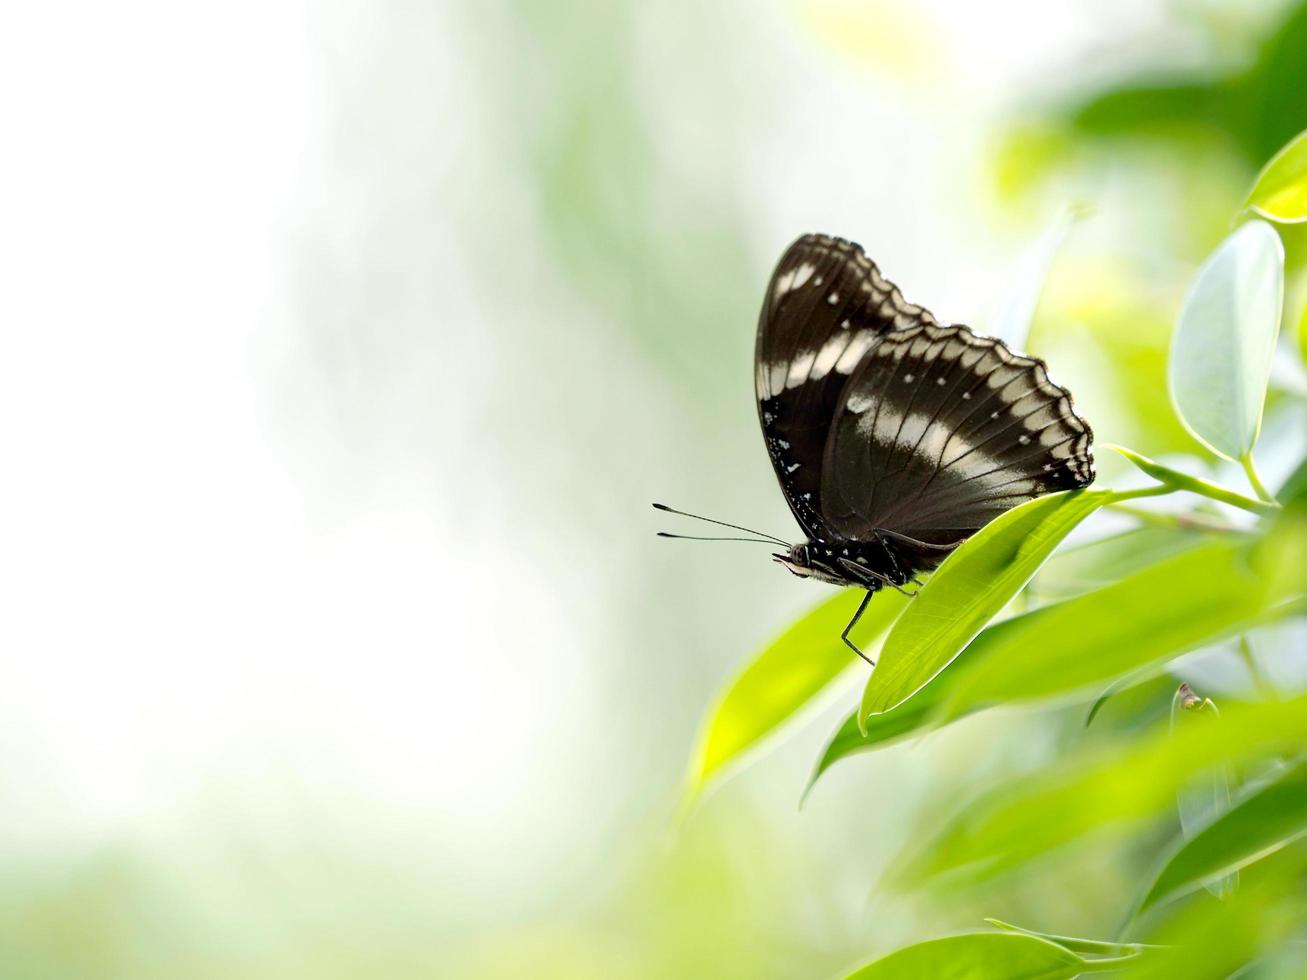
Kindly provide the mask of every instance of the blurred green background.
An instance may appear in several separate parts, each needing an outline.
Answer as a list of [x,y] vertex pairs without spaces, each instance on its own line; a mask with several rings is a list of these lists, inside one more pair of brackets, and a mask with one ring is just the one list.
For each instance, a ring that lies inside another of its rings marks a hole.
[[[329,4],[124,5],[22,10],[0,41],[0,100],[19,150],[0,163],[4,411],[11,469],[4,490],[0,687],[0,974],[6,978],[302,977],[819,978],[917,939],[1001,918],[1053,932],[1108,936],[1144,854],[1099,847],[991,893],[913,900],[877,888],[879,872],[904,842],[992,779],[1052,760],[1083,718],[1068,711],[991,713],[834,770],[798,810],[811,762],[850,696],[677,822],[678,801],[698,721],[731,671],[825,591],[782,574],[754,549],[656,541],[655,498],[789,537],[797,535],[763,453],[752,396],[752,338],[763,285],[779,252],[802,231],[856,238],[910,299],[983,332],[1023,284],[1022,265],[1071,207],[1081,213],[1052,263],[1030,341],[1105,440],[1239,482],[1182,430],[1166,403],[1165,354],[1172,323],[1197,264],[1228,232],[1257,168],[1307,122],[1307,6],[1272,2],[866,2],[649,4],[345,2]],[[1276,396],[1257,461],[1273,485],[1303,456],[1303,406]],[[1214,693],[1247,681],[1220,651],[1196,668]],[[1302,265],[1301,236],[1285,232],[1291,271]],[[1099,453],[1105,483],[1125,473]]]

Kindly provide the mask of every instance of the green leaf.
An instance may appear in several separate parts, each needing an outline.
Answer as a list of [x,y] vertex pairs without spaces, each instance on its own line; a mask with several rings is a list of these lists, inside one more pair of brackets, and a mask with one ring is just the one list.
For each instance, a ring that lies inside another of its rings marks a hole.
[[1186,841],[1167,861],[1141,903],[1141,911],[1195,890],[1203,884],[1232,873],[1276,851],[1307,833],[1307,760],[1283,772],[1271,782],[1256,790]]
[[[863,663],[839,638],[842,631],[852,617],[864,593],[844,589],[795,622],[757,656],[725,687],[703,725],[689,775],[687,803],[692,802],[704,789],[813,702],[847,670]],[[874,650],[874,643],[906,606],[908,598],[896,592],[877,594],[863,615],[853,636],[865,652]]]
[[[814,769],[804,793],[805,798],[821,775],[836,762],[848,756],[887,745],[929,728],[937,715],[936,710],[946,696],[946,687],[952,672],[945,672],[936,676],[906,702],[891,712],[867,718],[865,735],[860,728],[857,710],[851,712],[829,740]],[[968,653],[965,649],[958,660],[965,659]]]
[[1089,688],[1096,693],[1110,680],[1155,665],[1268,617],[1287,600],[1279,587],[1252,570],[1250,545],[1237,539],[1211,542],[1155,564],[1108,587],[1007,620],[980,633],[951,681],[946,713],[952,719],[991,704],[1037,700]]
[[1078,523],[1115,495],[1107,491],[1073,491],[1038,498],[1004,513],[965,542],[945,560],[890,632],[864,693],[858,719],[863,727],[870,716],[890,711],[907,700],[944,669],[1031,578],[1055,547]]
[[[1180,901],[1158,910],[1147,931],[1151,941],[1162,948],[1151,950],[1148,956],[1132,966],[1130,980],[1169,980],[1195,978],[1218,980],[1235,977],[1244,980],[1243,966],[1298,939],[1302,920],[1302,876],[1307,864],[1307,850],[1294,843],[1260,860],[1255,874],[1249,874],[1239,891],[1222,901]],[[1301,980],[1302,972],[1276,974],[1279,978]]]
[[1266,165],[1258,176],[1245,204],[1272,221],[1287,223],[1307,221],[1307,131],[1303,131],[1282,148]]
[[1004,341],[1011,348],[1024,350],[1052,264],[1076,220],[1084,213],[1083,209],[1067,207],[1058,213],[1048,228],[1020,259],[1014,277],[1013,286],[990,325],[989,334]]
[[1169,387],[1173,403],[1187,430],[1214,452],[1236,461],[1250,453],[1258,435],[1270,366],[1282,314],[1284,283],[1284,249],[1278,234],[1271,225],[1256,220],[1247,222],[1224,240],[1202,266],[1186,299],[1173,338],[1169,363]]
[[1051,557],[1031,583],[1028,591],[1048,600],[1073,597],[1113,583],[1158,561],[1194,548],[1212,539],[1214,532],[1198,528],[1176,526],[1145,526],[1060,551]]
[[[997,644],[1004,634],[1036,614],[1028,614],[988,627],[944,669],[895,709],[867,718],[867,734],[860,731],[855,710],[843,722],[823,749],[803,794],[807,795],[823,774],[840,759],[873,750],[936,727],[956,716],[945,717],[940,708],[948,703],[954,681],[966,676],[966,666]],[[1118,580],[1127,572],[1215,540],[1232,540],[1226,536],[1180,528],[1142,528],[1055,555],[1039,574],[1038,583],[1051,582],[1047,590],[1081,595],[1095,584]]]
[[1092,968],[1085,959],[1049,941],[1021,933],[971,933],[928,941],[901,949],[848,975],[847,980],[988,980],[992,978],[1018,978],[1022,980],[1067,980]]
[[[1228,766],[1216,765],[1200,773],[1177,791],[1177,809],[1183,837],[1189,839],[1230,809],[1230,774]],[[1209,698],[1203,698],[1194,693],[1187,683],[1181,683],[1172,699],[1171,724],[1173,732],[1178,725],[1207,724],[1219,724],[1220,716],[1215,703]],[[1221,899],[1232,893],[1238,885],[1238,873],[1234,872],[1206,882],[1207,890]]]
[[1176,789],[1213,764],[1244,764],[1286,751],[1297,752],[1307,738],[1307,700],[1306,696],[1279,702],[1229,707],[1223,726],[1193,726],[1173,734],[1164,730],[1145,738],[1118,740],[1060,758],[1056,766],[993,788],[953,817],[933,839],[919,842],[898,861],[892,875],[900,884],[913,884],[947,875],[952,885],[989,879],[1093,834],[1125,830],[1172,808]]
[[1094,956],[1119,956],[1126,953],[1141,952],[1154,948],[1141,943],[1122,943],[1110,942],[1038,932],[994,918],[985,918],[986,922],[1002,930],[1040,938],[1054,943],[1072,952]]

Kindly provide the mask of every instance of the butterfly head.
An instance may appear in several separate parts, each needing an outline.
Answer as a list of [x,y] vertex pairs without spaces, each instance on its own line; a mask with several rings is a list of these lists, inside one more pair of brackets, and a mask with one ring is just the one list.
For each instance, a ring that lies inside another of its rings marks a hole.
[[802,578],[809,578],[837,584],[847,584],[848,576],[841,573],[836,563],[831,548],[824,549],[819,545],[812,542],[803,542],[792,546],[787,554],[773,553],[773,559],[787,568],[793,574]]

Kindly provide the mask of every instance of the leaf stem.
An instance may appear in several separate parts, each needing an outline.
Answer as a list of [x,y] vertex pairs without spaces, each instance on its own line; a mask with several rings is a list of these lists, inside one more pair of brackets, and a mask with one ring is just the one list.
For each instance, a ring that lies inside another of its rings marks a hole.
[[1259,498],[1268,503],[1278,505],[1274,495],[1270,493],[1261,480],[1255,466],[1251,450],[1241,457],[1240,461],[1250,484]]
[[[1134,954],[1149,950],[1157,950],[1170,948],[1163,946],[1140,943],[1129,943],[1102,941],[1039,932],[992,917],[986,917],[983,921],[1005,931],[1032,936],[1056,943],[1073,952],[1102,956],[1115,956],[1124,952]],[[1104,959],[1096,962],[1106,962]]]
[[[1272,500],[1257,500],[1210,482],[1163,465],[1121,446],[1108,445],[1145,473],[1162,482],[1165,488],[1162,492],[1173,490],[1186,490],[1237,507],[1258,515],[1272,514],[1281,510],[1280,505]],[[1125,500],[1140,496],[1150,496],[1154,493],[1138,491],[1127,491],[1115,495],[1115,500]]]
[[1267,679],[1257,664],[1250,643],[1246,634],[1241,634],[1238,643],[1239,652],[1250,674],[1255,690],[1264,698],[1272,701],[1277,696],[1274,687]]
[[1164,483],[1163,485],[1120,491],[1112,491],[1112,498],[1106,505],[1116,507],[1124,501],[1148,497],[1166,495],[1174,492],[1178,488]]

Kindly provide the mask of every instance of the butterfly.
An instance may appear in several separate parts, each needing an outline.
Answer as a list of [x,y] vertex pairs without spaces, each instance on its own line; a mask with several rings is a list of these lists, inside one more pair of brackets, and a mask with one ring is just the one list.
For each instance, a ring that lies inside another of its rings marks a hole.
[[[921,585],[918,573],[934,568],[961,543],[1005,510],[1046,493],[1083,488],[1094,480],[1091,428],[1074,411],[1070,394],[1051,380],[1043,361],[1013,352],[1003,341],[980,336],[964,325],[942,325],[925,308],[908,302],[855,242],[813,233],[797,239],[781,257],[764,295],[755,350],[755,388],[764,442],[784,496],[806,539],[797,545],[735,525],[718,523],[787,549],[772,558],[797,576],[866,591],[841,640],[871,664],[849,636],[871,598],[882,589]],[[659,509],[692,516],[656,503]]]

